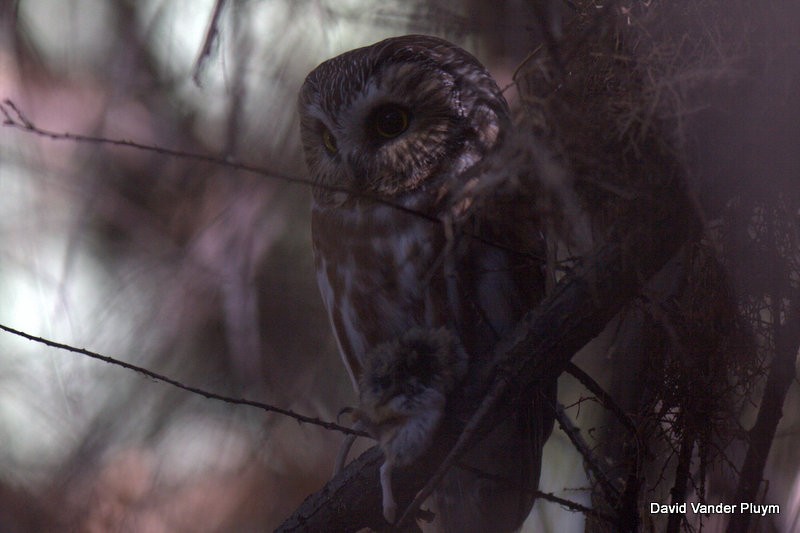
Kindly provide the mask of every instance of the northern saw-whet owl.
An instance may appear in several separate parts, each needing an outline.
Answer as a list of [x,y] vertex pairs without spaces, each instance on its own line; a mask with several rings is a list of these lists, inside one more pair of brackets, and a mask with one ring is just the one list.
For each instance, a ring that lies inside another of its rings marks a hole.
[[[436,442],[435,433],[443,416],[469,418],[462,405],[473,405],[486,393],[493,347],[544,295],[545,240],[530,189],[516,186],[525,172],[505,168],[517,151],[508,105],[493,78],[471,54],[448,42],[431,36],[411,35],[389,39],[345,53],[321,64],[308,75],[299,96],[302,141],[307,165],[313,180],[312,236],[319,287],[344,361],[361,401],[357,417],[380,442],[388,461],[381,470],[385,517],[393,519],[390,472],[392,465],[407,465]],[[518,391],[503,398],[495,428],[462,457],[462,465],[451,469],[435,492],[433,504],[440,530],[451,532],[515,531],[531,510],[540,472],[542,447],[551,430],[555,382],[534,391]],[[395,360],[410,357],[423,359],[404,366]]]

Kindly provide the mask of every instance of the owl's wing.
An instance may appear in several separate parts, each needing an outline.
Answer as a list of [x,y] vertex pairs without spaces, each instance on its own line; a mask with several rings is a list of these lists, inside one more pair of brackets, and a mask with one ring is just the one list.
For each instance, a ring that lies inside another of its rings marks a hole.
[[356,349],[347,333],[347,325],[342,304],[342,288],[347,285],[347,278],[353,274],[346,269],[346,259],[343,255],[347,250],[341,243],[342,232],[339,224],[334,224],[331,210],[315,207],[312,213],[312,240],[318,286],[343,362],[356,392],[359,390],[358,382],[362,371],[362,366],[357,356]]
[[[543,212],[539,183],[534,170],[518,155],[506,158],[504,150],[476,168],[466,180],[456,186],[451,194],[451,204],[454,218],[461,234],[472,243],[473,249],[470,253],[473,257],[503,257],[503,272],[494,272],[510,281],[520,293],[514,296],[514,300],[522,299],[516,311],[522,314],[536,305],[544,296],[544,277],[547,260],[547,249],[546,242],[548,215]],[[483,277],[489,276],[492,272],[484,272]]]
[[354,389],[358,394],[359,390],[359,382],[362,372],[362,366],[355,353],[346,335],[341,315],[336,304],[333,300],[333,290],[331,286],[331,282],[325,275],[321,275],[318,269],[318,285],[322,294],[323,302],[328,313],[329,320],[333,327],[333,331],[339,351],[341,357],[352,383]]
[[[513,329],[525,313],[535,308],[544,296],[547,255],[545,219],[537,203],[535,187],[527,186],[528,170],[523,168],[518,174],[507,165],[497,169],[497,174],[482,172],[455,197],[454,207],[463,206],[456,214],[462,235],[470,245],[463,264],[469,267],[461,271],[463,299],[478,311],[462,330],[462,337],[473,356],[473,366],[483,363],[482,370],[473,374],[478,384],[467,383],[467,395],[482,394],[493,377],[493,368],[489,359],[496,343]],[[556,382],[551,381],[518,397],[501,400],[502,407],[492,415],[500,422],[462,458],[462,462],[481,472],[489,472],[496,479],[488,479],[467,469],[453,469],[445,478],[436,495],[437,507],[446,531],[472,532],[485,531],[513,531],[520,527],[534,502],[533,490],[537,488],[541,469],[542,447],[553,428],[552,406],[556,404]],[[488,333],[496,337],[487,343]],[[459,407],[451,403],[452,410]]]

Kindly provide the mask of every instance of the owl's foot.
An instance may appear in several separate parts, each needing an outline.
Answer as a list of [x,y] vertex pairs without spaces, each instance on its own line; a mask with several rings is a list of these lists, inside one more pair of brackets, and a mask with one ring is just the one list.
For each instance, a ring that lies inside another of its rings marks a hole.
[[357,437],[356,435],[347,435],[343,441],[338,452],[333,472],[333,477],[339,474],[344,468],[349,452]]
[[382,499],[383,515],[387,522],[394,525],[396,519],[397,505],[392,492],[391,481],[392,466],[388,461],[383,463],[380,469],[380,478],[382,490]]
[[[347,435],[343,441],[338,452],[333,471],[333,477],[339,474],[343,469],[346,464],[348,455],[358,435]],[[357,414],[357,410],[351,407],[346,407],[341,409],[337,417],[337,423],[343,414],[354,418]],[[359,431],[363,431],[365,427],[364,423],[356,418],[356,422],[352,425],[352,429]]]

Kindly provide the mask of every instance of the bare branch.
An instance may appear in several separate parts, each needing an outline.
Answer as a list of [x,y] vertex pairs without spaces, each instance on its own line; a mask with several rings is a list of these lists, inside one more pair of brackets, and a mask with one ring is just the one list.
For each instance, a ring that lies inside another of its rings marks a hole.
[[[696,233],[697,220],[694,211],[681,186],[672,182],[656,189],[646,206],[640,206],[649,216],[633,213],[639,222],[620,242],[610,243],[561,280],[550,295],[534,310],[526,315],[513,333],[496,347],[494,356],[504,370],[494,383],[486,401],[474,407],[477,414],[469,421],[470,426],[482,419],[486,424],[480,430],[491,429],[496,417],[484,417],[482,410],[493,404],[492,396],[505,386],[502,380],[514,380],[509,386],[527,388],[553,379],[563,372],[573,355],[603,330],[608,322],[637,294],[644,283],[665,265],[686,240]],[[366,452],[318,492],[310,496],[277,531],[339,530],[357,530],[363,527],[386,528],[382,514],[378,472],[382,452],[376,447]],[[454,455],[471,444],[469,435],[464,435],[466,425],[453,416],[444,420],[435,445],[413,465],[393,471],[394,494],[400,506],[409,501],[431,481],[428,472],[436,472],[455,445]],[[638,484],[629,482],[625,486],[635,495]]]
[[495,381],[492,388],[484,398],[480,406],[459,435],[457,440],[447,456],[404,512],[397,524],[400,530],[414,516],[422,503],[431,495],[447,472],[463,454],[474,441],[478,431],[484,423],[486,416],[492,412],[497,402],[503,395],[508,387],[508,379],[500,373]]
[[631,419],[613,399],[610,394],[603,389],[597,382],[577,365],[570,363],[567,367],[567,372],[574,377],[592,393],[596,396],[599,401],[603,406],[614,414],[618,419],[632,434],[636,435],[636,429],[635,425]]
[[[671,499],[671,503],[675,505],[686,502],[687,486],[691,476],[690,471],[692,459],[692,455],[695,445],[695,436],[689,429],[684,427],[679,451],[677,453],[678,463],[675,470],[675,478],[673,486],[670,491]],[[667,533],[679,533],[681,524],[686,521],[686,516],[681,513],[674,513],[669,515],[666,530]]]
[[192,79],[197,86],[201,86],[200,76],[201,72],[211,53],[211,49],[217,41],[219,20],[221,14],[228,0],[216,0],[212,15],[205,37],[202,48],[195,63]]
[[[585,506],[577,502],[556,496],[551,493],[541,491],[537,489],[530,492],[535,495],[537,499],[542,499],[562,506],[570,510],[580,512],[586,515],[600,519],[613,524],[614,519],[610,515]],[[492,474],[461,462],[455,465],[457,468],[471,472],[482,478],[491,479],[500,482],[504,482],[508,483],[508,479],[504,477]]]
[[214,393],[192,386],[186,385],[176,380],[142,367],[91,351],[46,339],[0,324],[0,330],[44,345],[78,354],[110,364],[134,371],[155,381],[167,384],[188,392],[202,396],[206,398],[230,404],[251,406],[268,412],[272,412],[293,418],[299,422],[318,426],[350,435],[369,437],[366,433],[348,428],[335,423],[324,421],[318,418],[306,416],[293,411],[256,401],[239,398],[234,398]]
[[[303,185],[330,192],[346,194],[353,197],[366,199],[393,208],[400,212],[437,224],[444,224],[443,220],[438,217],[422,211],[410,208],[395,202],[386,197],[373,194],[365,191],[315,182],[309,179],[289,175],[253,165],[238,162],[229,158],[222,158],[210,155],[185,151],[123,139],[115,139],[64,132],[59,133],[38,127],[27,118],[11,99],[5,99],[0,106],[0,113],[4,116],[2,125],[56,141],[67,141],[124,147],[156,153],[161,155],[204,162],[283,181],[288,183]],[[515,254],[531,255],[527,252],[523,252],[486,238],[473,232],[461,229],[462,233],[489,246]]]
[[609,523],[614,523],[614,518],[607,514],[585,506],[574,501],[559,497],[552,494],[536,490],[535,493],[537,498],[560,505],[572,511],[580,512],[584,515],[600,519]]
[[580,433],[580,429],[576,427],[569,417],[565,413],[563,407],[559,405],[556,409],[556,419],[564,432],[572,443],[575,448],[581,455],[588,470],[600,484],[608,501],[617,501],[621,493],[621,489],[610,479],[606,473],[609,468],[605,461],[598,457],[585,441]]
[[[796,362],[800,345],[800,306],[795,304],[787,314],[789,319],[783,324],[779,324],[778,313],[773,313],[775,350],[757,418],[753,426],[748,432],[749,446],[739,479],[735,500],[741,502],[755,502],[762,479],[765,465],[779,422],[782,417],[785,400],[796,372]],[[732,533],[743,533],[749,530],[751,514],[741,513],[732,516],[728,531]]]
[[12,128],[56,141],[70,141],[74,142],[116,146],[156,153],[161,155],[204,162],[227,167],[232,169],[256,174],[290,183],[323,188],[335,192],[346,192],[357,195],[357,191],[350,191],[334,187],[326,187],[315,183],[311,180],[278,172],[253,165],[237,162],[228,158],[221,158],[210,155],[173,149],[160,146],[141,143],[125,139],[115,139],[64,132],[56,132],[39,127],[29,120],[16,105],[12,100],[6,98],[0,106],[0,112],[4,116],[3,125]]

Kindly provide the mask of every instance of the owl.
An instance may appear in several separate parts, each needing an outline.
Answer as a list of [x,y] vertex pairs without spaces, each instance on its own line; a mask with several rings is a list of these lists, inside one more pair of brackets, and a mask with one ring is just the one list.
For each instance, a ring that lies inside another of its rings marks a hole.
[[[303,152],[313,181],[312,236],[318,284],[343,360],[361,400],[360,410],[368,428],[372,422],[388,460],[419,455],[425,448],[436,445],[435,431],[442,417],[467,418],[490,384],[492,349],[544,295],[545,240],[530,188],[519,186],[527,177],[525,170],[507,168],[526,147],[515,140],[508,105],[492,76],[471,54],[448,42],[431,36],[411,35],[389,39],[345,53],[321,64],[308,75],[298,95]],[[534,391],[517,391],[503,400],[494,429],[462,457],[463,466],[451,469],[434,494],[433,503],[440,529],[449,532],[515,531],[532,507],[540,470],[542,446],[552,427],[552,414],[544,405],[554,403],[555,382]],[[408,334],[446,330],[455,340],[455,347],[439,350],[453,367],[441,383],[426,382],[427,392],[411,387],[416,372],[401,371],[404,358],[413,357]],[[380,413],[390,413],[415,389],[417,401],[412,415],[391,426]],[[422,427],[422,438],[406,439],[395,436],[411,435],[411,427]],[[368,390],[384,377],[387,391]]]

